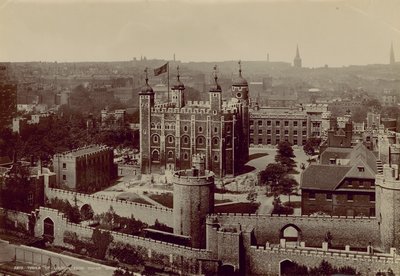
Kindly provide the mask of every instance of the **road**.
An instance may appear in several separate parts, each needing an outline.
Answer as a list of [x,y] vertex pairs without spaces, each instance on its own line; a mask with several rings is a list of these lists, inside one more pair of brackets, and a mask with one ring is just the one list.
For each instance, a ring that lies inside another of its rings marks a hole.
[[[97,276],[112,276],[114,271],[116,268],[84,260],[77,258],[32,247],[29,247],[21,245],[9,244],[8,242],[0,240],[0,267],[7,264],[7,267],[11,267],[17,274],[19,270],[24,271],[31,271],[33,275],[40,275],[40,273],[49,273],[49,266],[51,263],[52,271],[58,270],[70,266],[69,271],[75,275],[86,276],[96,275]],[[16,254],[18,264],[15,266],[13,260]]]

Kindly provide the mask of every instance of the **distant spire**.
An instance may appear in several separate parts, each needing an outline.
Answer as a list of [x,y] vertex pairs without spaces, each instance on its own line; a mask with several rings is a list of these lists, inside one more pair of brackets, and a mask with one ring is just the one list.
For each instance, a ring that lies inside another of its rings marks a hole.
[[293,62],[294,67],[296,67],[301,68],[302,66],[302,61],[300,56],[299,49],[298,45],[297,44],[296,51],[296,55]]
[[390,55],[390,65],[394,65],[395,63],[395,58],[393,46],[393,42],[391,42]]
[[179,83],[180,80],[180,69],[178,64],[177,69],[177,79]]
[[238,61],[239,69],[239,77],[242,77],[242,71],[241,64],[241,60]]

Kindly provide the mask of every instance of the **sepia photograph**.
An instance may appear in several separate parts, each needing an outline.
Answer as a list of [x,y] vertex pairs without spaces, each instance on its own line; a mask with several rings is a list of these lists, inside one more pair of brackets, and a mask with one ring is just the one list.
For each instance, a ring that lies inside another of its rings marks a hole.
[[400,0],[0,0],[0,275],[42,276],[131,276],[135,275],[242,276],[315,276],[346,275],[391,276],[400,274]]

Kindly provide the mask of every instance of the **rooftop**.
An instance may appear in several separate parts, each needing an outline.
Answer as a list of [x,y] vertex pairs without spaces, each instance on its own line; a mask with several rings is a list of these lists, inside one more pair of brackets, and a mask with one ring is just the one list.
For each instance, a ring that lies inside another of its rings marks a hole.
[[106,146],[98,145],[92,145],[85,147],[76,149],[69,151],[61,153],[63,155],[67,155],[75,157],[83,156],[88,154],[95,153],[99,151],[107,148]]

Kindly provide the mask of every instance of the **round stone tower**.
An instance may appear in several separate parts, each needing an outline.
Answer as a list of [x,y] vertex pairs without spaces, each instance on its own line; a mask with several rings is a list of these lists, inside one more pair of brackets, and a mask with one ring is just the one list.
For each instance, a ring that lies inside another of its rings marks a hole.
[[400,251],[400,185],[398,165],[391,165],[385,164],[383,167],[383,173],[376,176],[376,217],[377,217],[380,229],[381,244],[383,251],[389,252],[390,248],[395,248]]
[[191,246],[199,248],[205,248],[206,242],[206,217],[208,214],[213,212],[214,202],[214,175],[211,171],[205,170],[205,163],[204,156],[197,154],[192,156],[192,162],[193,168],[188,170],[183,170],[175,172],[173,177],[174,193],[173,213],[174,221],[174,234],[190,236],[191,240]]

